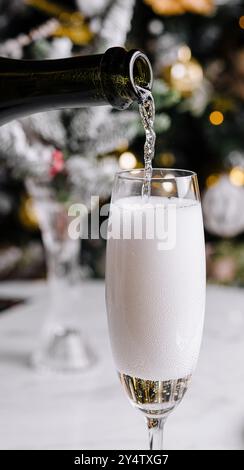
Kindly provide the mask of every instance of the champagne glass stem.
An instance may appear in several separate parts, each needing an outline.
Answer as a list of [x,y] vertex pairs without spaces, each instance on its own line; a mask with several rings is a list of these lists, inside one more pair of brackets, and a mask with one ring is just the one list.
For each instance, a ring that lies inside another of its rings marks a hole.
[[166,419],[161,417],[159,418],[146,418],[146,420],[149,436],[149,449],[152,450],[163,450],[163,435],[165,420]]
[[79,279],[79,265],[78,261],[79,251],[79,243],[73,241],[70,244],[69,249],[64,258],[63,253],[62,245],[59,250],[51,250],[50,247],[46,246],[47,269],[47,276],[50,293],[50,317],[54,322],[55,326],[63,328],[68,327],[74,328],[76,321],[73,312],[68,311],[68,305],[72,305],[75,304],[76,287]]

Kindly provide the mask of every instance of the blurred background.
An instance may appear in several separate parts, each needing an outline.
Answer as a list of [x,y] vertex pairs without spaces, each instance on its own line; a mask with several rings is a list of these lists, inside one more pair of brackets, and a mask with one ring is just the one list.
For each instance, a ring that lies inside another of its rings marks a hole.
[[[15,449],[124,449],[140,448],[145,439],[141,418],[124,399],[115,372],[109,347],[104,300],[104,279],[106,243],[101,239],[72,240],[68,235],[69,218],[66,211],[72,202],[83,202],[89,207],[90,214],[100,208],[90,201],[91,195],[100,195],[100,203],[109,202],[115,172],[119,169],[142,168],[143,162],[144,132],[136,105],[125,111],[117,111],[108,106],[41,113],[10,122],[0,128],[0,281],[0,304],[0,362],[1,376],[0,401],[1,405],[0,448]],[[244,263],[244,0],[0,0],[0,57],[19,59],[56,59],[82,54],[102,53],[111,46],[142,49],[151,60],[155,77],[153,89],[156,106],[155,130],[157,135],[154,167],[183,168],[196,171],[199,177],[205,225],[208,282],[207,295],[207,318],[200,362],[191,391],[167,426],[166,449],[244,449],[244,420],[243,383],[244,327],[243,304]]]
[[[216,283],[244,286],[244,140],[243,133],[244,111],[244,2],[236,0],[90,0],[56,1],[46,0],[0,0],[0,56],[30,59],[53,59],[79,54],[88,54],[105,51],[108,47],[125,44],[127,48],[139,48],[145,51],[153,65],[155,81],[153,91],[156,103],[156,126],[157,140],[154,167],[184,168],[194,170],[198,173],[202,196],[206,234],[208,281]],[[46,160],[51,161],[53,184],[57,201],[67,200],[66,176],[68,171],[73,187],[79,187],[80,198],[87,201],[91,194],[100,194],[101,202],[109,201],[114,172],[119,168],[128,169],[142,167],[144,135],[136,106],[125,112],[118,112],[106,107],[102,108],[57,111],[40,114],[11,122],[0,129],[0,279],[44,279],[47,271],[40,227],[45,231],[45,224],[33,203],[35,192],[28,178],[35,178],[39,166]],[[80,259],[86,277],[104,277],[105,240],[85,240],[82,244]],[[58,228],[60,237],[65,223],[63,218]]]

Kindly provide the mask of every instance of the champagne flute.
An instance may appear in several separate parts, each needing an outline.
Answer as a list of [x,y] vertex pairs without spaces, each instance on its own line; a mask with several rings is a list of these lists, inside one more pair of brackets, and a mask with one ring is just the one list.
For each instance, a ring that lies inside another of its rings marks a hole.
[[202,335],[205,304],[205,287],[206,283],[204,234],[197,176],[194,172],[174,169],[153,169],[149,197],[142,196],[145,182],[144,170],[122,171],[116,174],[112,195],[109,221],[106,268],[106,299],[110,339],[115,363],[121,383],[131,403],[145,415],[148,429],[150,449],[162,449],[164,423],[169,414],[182,399],[188,387],[198,358]]
[[79,200],[79,194],[75,194],[75,188],[70,184],[68,179],[63,178],[60,192],[52,179],[44,174],[26,179],[26,185],[33,200],[41,231],[46,256],[47,270],[47,278],[49,290],[49,302],[47,315],[41,333],[40,338],[31,356],[31,365],[37,369],[63,373],[76,372],[83,372],[90,368],[94,361],[94,356],[81,329],[79,319],[76,314],[76,307],[80,302],[80,285],[81,281],[79,261],[80,247],[80,239],[72,239],[69,234],[69,226],[71,219],[68,215],[68,209],[70,205]]

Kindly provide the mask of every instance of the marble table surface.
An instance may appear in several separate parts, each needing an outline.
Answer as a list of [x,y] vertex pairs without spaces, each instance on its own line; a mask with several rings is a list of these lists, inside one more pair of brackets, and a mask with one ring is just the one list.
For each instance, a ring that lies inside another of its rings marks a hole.
[[[37,342],[38,337],[47,309],[48,300],[46,284],[42,282],[16,282],[2,283],[0,287],[0,298],[14,297],[28,299],[24,304],[13,307],[0,315],[0,449],[147,449],[147,435],[143,418],[140,413],[133,409],[125,397],[115,373],[108,340],[104,296],[104,283],[100,281],[85,281],[79,288],[79,300],[76,306],[76,314],[85,336],[96,353],[97,361],[88,372],[81,374],[68,374],[40,373],[28,366],[30,354]],[[169,418],[165,428],[165,449],[244,449],[244,289],[209,286],[207,292],[207,301],[205,331],[199,363],[190,389],[180,405]]]

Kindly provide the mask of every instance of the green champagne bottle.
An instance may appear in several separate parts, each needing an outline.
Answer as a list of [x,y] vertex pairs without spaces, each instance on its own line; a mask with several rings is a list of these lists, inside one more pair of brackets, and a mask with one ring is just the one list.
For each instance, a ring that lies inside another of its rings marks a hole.
[[0,126],[16,118],[35,113],[54,109],[73,108],[111,104],[114,108],[122,110],[128,108],[132,102],[139,100],[138,87],[150,90],[152,86],[152,69],[147,56],[138,50],[127,51],[120,47],[114,47],[109,49],[103,54],[84,56],[77,56],[69,58],[54,60],[19,60],[4,58],[0,58]]

